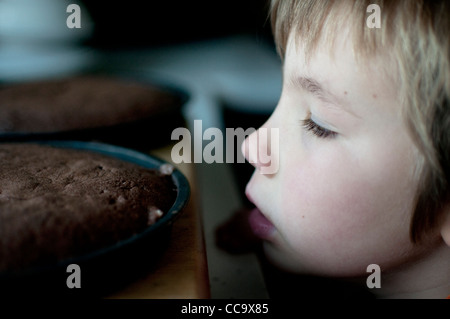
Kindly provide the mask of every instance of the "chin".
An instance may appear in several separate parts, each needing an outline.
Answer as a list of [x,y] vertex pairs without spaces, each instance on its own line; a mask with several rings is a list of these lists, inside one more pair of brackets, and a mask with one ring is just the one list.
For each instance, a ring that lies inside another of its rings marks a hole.
[[294,258],[289,257],[294,255],[282,250],[278,247],[276,243],[265,241],[263,244],[263,251],[267,261],[277,268],[283,271],[300,274],[306,271],[299,261],[292,259]]
[[282,249],[272,242],[264,242],[263,249],[264,254],[267,261],[276,268],[282,271],[294,274],[303,275],[308,275],[325,277],[346,278],[358,278],[362,276],[366,276],[366,269],[369,264],[360,265],[359,267],[357,263],[353,263],[350,265],[344,265],[337,260],[326,262],[321,258],[317,260],[303,259],[291,257],[298,255],[293,252]]

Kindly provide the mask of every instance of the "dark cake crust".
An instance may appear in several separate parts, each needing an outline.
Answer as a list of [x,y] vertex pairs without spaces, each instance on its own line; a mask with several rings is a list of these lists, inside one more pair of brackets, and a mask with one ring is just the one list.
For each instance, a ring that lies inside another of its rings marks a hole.
[[155,86],[145,85],[118,79],[96,76],[85,76],[72,78],[31,82],[0,87],[0,132],[45,133],[70,131],[112,126],[161,115],[174,113],[180,110],[180,97]]
[[171,177],[156,170],[149,170],[133,164],[92,152],[63,149],[34,144],[7,144],[0,144],[0,272],[47,264],[88,253],[130,237],[142,231],[156,220],[155,213],[165,213],[170,209],[176,198],[176,190]]

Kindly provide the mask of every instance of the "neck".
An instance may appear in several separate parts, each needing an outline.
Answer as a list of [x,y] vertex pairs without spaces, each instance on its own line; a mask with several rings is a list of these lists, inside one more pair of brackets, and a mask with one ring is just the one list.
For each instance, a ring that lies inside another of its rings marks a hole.
[[435,247],[430,248],[431,253],[426,254],[421,259],[403,266],[402,267],[381,275],[381,288],[377,289],[371,289],[376,291],[372,291],[378,298],[383,298],[422,299],[444,299],[450,295],[450,248],[442,242]]

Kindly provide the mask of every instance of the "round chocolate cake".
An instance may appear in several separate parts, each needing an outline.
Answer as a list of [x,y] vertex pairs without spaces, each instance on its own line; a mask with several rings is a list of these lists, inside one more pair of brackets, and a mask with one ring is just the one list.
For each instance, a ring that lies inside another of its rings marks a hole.
[[84,76],[73,78],[31,82],[6,86],[0,89],[0,132],[45,132],[64,131],[109,126],[121,123],[133,121],[167,112],[169,110],[179,108],[179,99],[170,92],[151,86],[146,86],[133,82],[98,76]]
[[176,188],[167,170],[152,170],[114,158],[88,151],[64,149],[45,145],[25,143],[1,143],[0,148],[0,272],[16,271],[25,268],[50,264],[94,251],[111,245],[140,233],[170,209],[177,195]]

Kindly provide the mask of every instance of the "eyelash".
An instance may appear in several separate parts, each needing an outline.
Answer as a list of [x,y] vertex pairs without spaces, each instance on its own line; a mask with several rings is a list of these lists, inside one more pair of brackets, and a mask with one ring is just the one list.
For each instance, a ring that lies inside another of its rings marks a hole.
[[336,137],[337,133],[329,130],[322,127],[316,123],[315,123],[311,118],[300,121],[302,122],[302,127],[303,127],[309,132],[320,138],[324,138],[324,139],[328,138],[332,138]]

